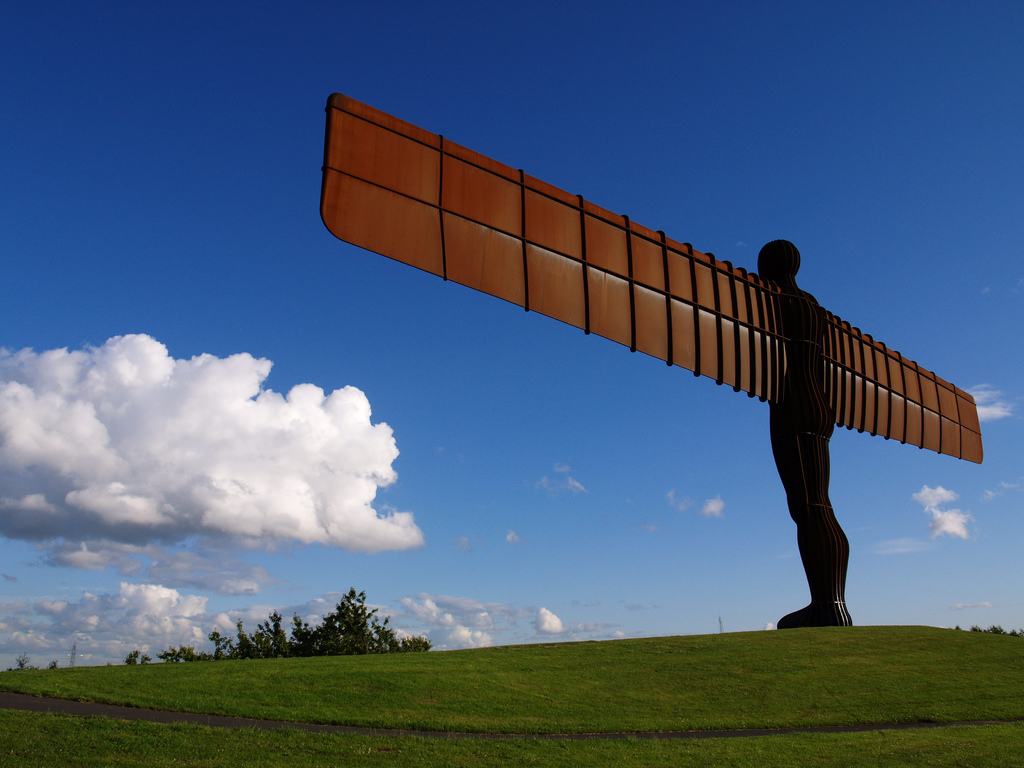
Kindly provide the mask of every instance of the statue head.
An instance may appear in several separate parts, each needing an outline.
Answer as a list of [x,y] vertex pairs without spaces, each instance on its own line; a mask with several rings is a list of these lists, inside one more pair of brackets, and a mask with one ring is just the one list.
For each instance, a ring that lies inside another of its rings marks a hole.
[[796,287],[795,277],[799,269],[801,260],[799,251],[791,242],[784,240],[776,240],[766,244],[761,250],[758,257],[758,274],[762,277],[770,280],[782,286]]

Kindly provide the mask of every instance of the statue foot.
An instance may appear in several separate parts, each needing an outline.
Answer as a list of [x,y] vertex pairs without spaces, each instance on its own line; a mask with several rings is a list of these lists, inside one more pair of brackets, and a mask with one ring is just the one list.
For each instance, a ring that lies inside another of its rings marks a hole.
[[784,629],[802,627],[841,626],[852,626],[852,621],[846,608],[845,602],[831,602],[827,603],[812,603],[802,609],[789,614],[780,619],[777,625],[777,629]]

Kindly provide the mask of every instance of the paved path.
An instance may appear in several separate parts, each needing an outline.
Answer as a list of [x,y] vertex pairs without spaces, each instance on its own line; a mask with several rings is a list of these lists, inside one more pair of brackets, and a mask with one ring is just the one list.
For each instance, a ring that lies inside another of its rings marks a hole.
[[956,726],[974,726],[1024,722],[1024,718],[1006,721],[966,721],[946,723],[914,723],[767,729],[760,729],[581,734],[512,734],[464,733],[371,728],[292,722],[153,710],[88,702],[82,702],[0,691],[0,708],[83,716],[98,716],[132,721],[141,720],[160,723],[176,723],[185,722],[214,727],[262,729],[290,728],[304,731],[382,736],[412,736],[432,738],[580,740],[608,740],[632,738],[647,739],[696,739],[749,737],[803,733],[842,733]]

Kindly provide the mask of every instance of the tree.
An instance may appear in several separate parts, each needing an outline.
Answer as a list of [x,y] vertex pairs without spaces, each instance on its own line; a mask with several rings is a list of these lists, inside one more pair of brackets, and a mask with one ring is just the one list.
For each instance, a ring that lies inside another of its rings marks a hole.
[[288,657],[290,653],[290,643],[286,634],[282,627],[282,616],[275,610],[269,616],[266,622],[258,624],[257,630],[251,637],[252,642],[258,651],[258,658],[269,658]]
[[370,609],[365,605],[366,597],[365,592],[356,593],[353,587],[336,606],[336,610],[323,617],[323,623],[312,631],[314,655],[354,655],[384,653],[399,649],[400,645],[394,631],[388,627],[388,617],[381,624],[376,617],[377,609]]
[[222,636],[218,627],[215,627],[208,636],[208,639],[214,643],[214,651],[213,656],[214,660],[218,660],[234,658],[235,649],[229,637]]
[[315,628],[310,625],[295,614],[292,619],[291,642],[291,652],[293,656],[302,657],[308,657],[316,655],[315,636]]
[[238,659],[245,659],[260,658],[257,654],[257,646],[253,641],[244,631],[243,623],[240,619],[236,625],[237,635],[232,657]]

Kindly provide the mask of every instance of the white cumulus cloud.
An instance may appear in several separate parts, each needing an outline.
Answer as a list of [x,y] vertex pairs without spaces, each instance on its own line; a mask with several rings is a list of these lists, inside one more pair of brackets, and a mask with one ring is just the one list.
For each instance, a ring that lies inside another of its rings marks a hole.
[[982,385],[970,390],[970,394],[974,397],[977,405],[979,421],[983,422],[992,421],[1011,416],[1013,412],[1013,405],[1007,402],[1003,393],[993,389],[987,385]]
[[709,517],[722,518],[725,504],[720,495],[712,499],[707,499],[701,509],[701,514],[704,516]]
[[939,486],[933,488],[926,485],[918,492],[913,494],[913,498],[922,504],[927,509],[937,508],[942,505],[956,501],[959,497],[957,493]]
[[[75,350],[0,352],[0,535],[28,540],[101,541],[141,545],[154,540],[173,542],[196,536],[228,538],[253,542],[316,542],[366,552],[421,546],[424,536],[408,512],[379,513],[372,505],[378,489],[394,482],[397,447],[389,425],[372,423],[369,401],[360,390],[348,386],[327,394],[312,384],[298,384],[285,395],[262,387],[272,362],[243,353],[221,358],[206,354],[187,359],[173,359],[164,345],[144,334],[113,337],[101,346]],[[79,553],[80,564],[89,567],[87,554]]]
[[926,512],[932,517],[929,526],[933,539],[944,534],[968,540],[970,536],[967,525],[974,518],[968,513],[963,512],[959,509],[941,509],[942,506],[956,501],[959,497],[957,493],[939,486],[933,488],[926,485],[918,492],[913,494],[913,498],[923,505]]
[[971,537],[966,525],[973,519],[971,515],[955,509],[946,511],[931,510],[932,520],[929,525],[933,539],[943,534],[965,539]]
[[535,625],[536,631],[540,634],[562,634],[565,630],[562,621],[555,614],[544,607],[540,607],[537,612],[535,620]]

